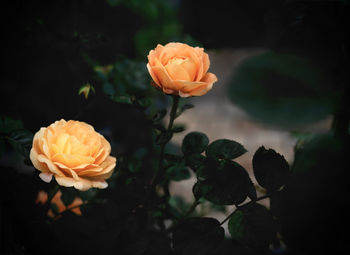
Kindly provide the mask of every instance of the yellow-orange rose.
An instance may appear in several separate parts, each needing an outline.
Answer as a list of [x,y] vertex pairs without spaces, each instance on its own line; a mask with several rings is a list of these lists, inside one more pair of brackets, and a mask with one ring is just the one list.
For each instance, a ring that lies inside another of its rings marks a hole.
[[209,58],[202,48],[196,47],[194,48],[186,44],[180,43],[169,43],[164,46],[158,44],[157,47],[149,52],[147,68],[154,82],[153,85],[168,94],[178,95],[182,97],[199,96],[206,94],[212,87],[213,83],[217,81],[217,78],[215,74],[207,72],[209,68],[210,64]]
[[58,184],[63,186],[70,187],[74,186],[77,190],[87,190],[92,187],[99,188],[106,188],[108,185],[105,180],[111,176],[116,165],[116,158],[110,156],[111,148],[109,143],[103,136],[96,132],[92,126],[84,122],[70,120],[67,122],[62,119],[52,124],[46,128],[41,128],[34,136],[32,148],[30,152],[30,158],[35,168],[42,172],[39,175],[42,180],[49,183],[54,176]]

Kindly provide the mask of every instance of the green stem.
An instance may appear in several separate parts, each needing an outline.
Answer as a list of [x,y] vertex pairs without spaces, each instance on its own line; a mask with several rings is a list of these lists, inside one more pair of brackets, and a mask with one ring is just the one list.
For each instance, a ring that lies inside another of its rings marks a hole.
[[200,202],[199,200],[195,200],[189,209],[185,214],[183,217],[184,220],[186,218],[193,213],[195,209],[200,203]]
[[168,233],[170,232],[179,225],[180,222],[182,222],[189,216],[193,213],[195,209],[200,203],[200,201],[196,199],[191,206],[187,212],[181,217],[177,223],[172,222],[174,223],[165,231]]
[[246,203],[241,206],[236,205],[236,209],[230,214],[221,222],[220,221],[220,226],[224,224],[226,221],[230,219],[237,209],[244,207],[248,205],[256,202],[270,197],[270,195],[265,195],[260,197],[255,200],[250,201]]
[[167,130],[169,132],[172,128],[174,121],[176,117],[177,107],[178,109],[179,97],[177,96],[172,96],[173,100],[173,103],[170,114],[170,118]]
[[[152,180],[151,183],[151,187],[155,186],[164,174],[163,172],[164,170],[163,162],[164,160],[165,147],[168,142],[168,141],[164,142],[160,145],[160,156],[158,168],[155,175]],[[166,135],[170,133],[173,126],[174,121],[176,117],[177,107],[178,109],[179,97],[177,96],[172,96],[173,100],[172,108],[171,109],[169,123],[166,131]],[[167,197],[169,195],[168,184],[166,184],[164,188],[164,192],[165,192]]]

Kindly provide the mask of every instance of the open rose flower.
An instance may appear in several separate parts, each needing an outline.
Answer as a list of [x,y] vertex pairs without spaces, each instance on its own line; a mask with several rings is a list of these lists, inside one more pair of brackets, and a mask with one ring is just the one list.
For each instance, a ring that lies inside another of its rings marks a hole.
[[182,97],[199,96],[206,94],[212,87],[213,83],[217,81],[217,78],[215,74],[207,72],[209,68],[210,64],[209,58],[202,48],[196,47],[192,47],[186,44],[180,43],[169,43],[164,46],[158,44],[157,47],[149,52],[147,68],[154,82],[153,85],[168,94],[178,95]]
[[69,187],[73,186],[77,189],[82,190],[87,190],[92,187],[104,189],[109,185],[104,181],[111,176],[116,165],[116,158],[110,156],[111,148],[109,142],[101,135],[95,131],[93,127],[84,122],[75,121],[71,120],[67,122],[63,119],[52,124],[46,128],[41,128],[34,136],[32,148],[30,152],[30,158],[35,168],[42,172],[39,175],[42,180],[49,183],[54,175],[58,184],[64,186]]

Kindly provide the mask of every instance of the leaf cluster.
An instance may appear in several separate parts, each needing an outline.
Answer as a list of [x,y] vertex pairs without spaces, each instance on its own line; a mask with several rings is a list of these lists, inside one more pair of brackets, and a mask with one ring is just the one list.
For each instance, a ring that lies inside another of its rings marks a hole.
[[6,116],[0,116],[0,156],[5,152],[6,148],[6,144],[9,144],[13,150],[24,158],[24,163],[30,164],[29,157],[29,153],[32,146],[33,134],[28,130],[24,128],[22,121],[13,119]]
[[[236,205],[237,209],[230,215],[228,225],[232,240],[233,239],[242,245],[250,247],[256,250],[267,250],[270,244],[276,240],[276,235],[279,229],[277,222],[271,211],[256,202],[261,198],[257,198],[256,190],[246,170],[234,160],[245,153],[246,149],[238,142],[226,139],[220,139],[210,143],[208,138],[205,134],[198,132],[191,132],[185,136],[181,147],[186,163],[195,173],[197,177],[197,181],[193,188],[193,193],[197,202],[203,198],[217,205]],[[262,145],[255,153],[252,160],[254,174],[257,181],[267,192],[267,196],[279,191],[288,181],[290,177],[289,165],[282,155],[271,149],[265,149]],[[250,202],[241,205],[249,196]],[[217,226],[218,231],[222,223]]]

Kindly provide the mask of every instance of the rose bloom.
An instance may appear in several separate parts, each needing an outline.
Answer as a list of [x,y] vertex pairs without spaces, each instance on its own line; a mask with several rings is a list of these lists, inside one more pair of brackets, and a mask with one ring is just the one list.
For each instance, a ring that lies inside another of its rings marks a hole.
[[[51,201],[51,204],[55,204],[58,208],[58,212],[61,213],[67,210],[73,211],[72,212],[80,217],[82,214],[80,207],[83,203],[82,199],[78,197],[76,197],[70,205],[66,206],[61,199],[62,194],[59,190],[53,197]],[[48,200],[48,196],[47,192],[43,191],[39,191],[37,198],[35,202],[39,205],[39,203],[44,205],[47,201]],[[47,215],[51,218],[55,218],[55,215],[51,208],[50,210],[49,208]]]
[[217,78],[215,74],[207,72],[209,68],[210,64],[209,58],[202,48],[196,47],[192,47],[186,44],[172,42],[163,46],[158,43],[157,47],[149,52],[147,68],[154,82],[152,83],[156,88],[161,89],[164,93],[169,94],[178,95],[182,97],[199,96],[206,94],[212,87],[213,83],[217,81]]
[[103,136],[96,132],[92,126],[84,122],[70,120],[66,122],[62,119],[52,124],[46,128],[41,128],[34,136],[32,148],[30,152],[30,158],[35,168],[42,172],[39,175],[42,180],[49,183],[54,175],[58,184],[64,186],[69,187],[73,186],[77,189],[82,190],[87,190],[92,187],[99,188],[106,188],[108,185],[105,180],[111,176],[116,165],[116,158],[110,156],[111,148],[109,143]]

